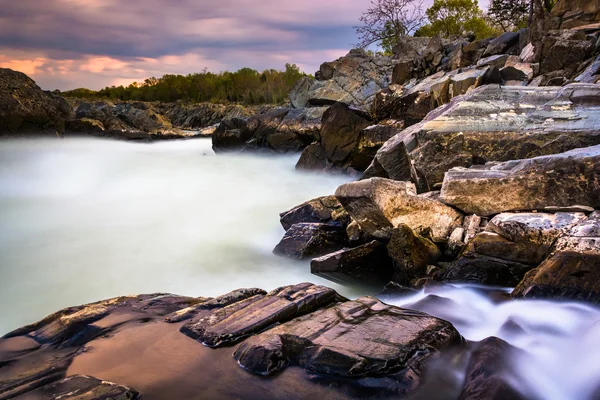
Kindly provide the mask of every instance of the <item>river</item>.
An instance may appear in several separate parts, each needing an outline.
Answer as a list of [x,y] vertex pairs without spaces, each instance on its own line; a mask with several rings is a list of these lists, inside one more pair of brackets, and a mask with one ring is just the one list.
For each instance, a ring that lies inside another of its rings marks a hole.
[[[240,287],[260,287],[266,289],[306,281],[328,285],[351,297],[359,295],[358,289],[340,287],[310,274],[308,264],[277,257],[270,253],[283,234],[277,214],[316,196],[330,194],[348,179],[341,176],[306,174],[294,171],[297,155],[267,156],[248,154],[214,155],[209,139],[143,144],[95,139],[68,139],[63,140],[14,140],[0,142],[0,334],[36,320],[61,308],[125,294],[164,292],[195,296],[215,296]],[[489,289],[459,285],[438,288],[406,298],[385,298],[389,303],[420,309],[452,322],[466,339],[478,341],[494,334],[524,351],[515,361],[513,381],[529,398],[557,400],[595,398],[600,386],[600,310],[584,304],[541,301],[498,301]],[[494,293],[508,291],[495,288]]]

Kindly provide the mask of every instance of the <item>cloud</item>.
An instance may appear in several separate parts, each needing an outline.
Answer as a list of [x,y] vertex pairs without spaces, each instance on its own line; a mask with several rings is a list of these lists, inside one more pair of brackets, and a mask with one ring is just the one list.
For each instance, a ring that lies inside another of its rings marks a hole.
[[231,70],[248,67],[260,70],[270,68],[283,69],[285,63],[297,63],[306,72],[313,73],[322,62],[334,59],[346,53],[356,38],[352,26],[356,24],[360,15],[369,5],[365,0],[306,0],[302,1],[282,0],[38,0],[3,1],[0,17],[0,66],[17,69],[30,75],[45,89],[67,89],[84,86],[96,89],[109,85],[142,80],[151,76],[160,76],[165,73],[192,73],[207,68],[212,71]]

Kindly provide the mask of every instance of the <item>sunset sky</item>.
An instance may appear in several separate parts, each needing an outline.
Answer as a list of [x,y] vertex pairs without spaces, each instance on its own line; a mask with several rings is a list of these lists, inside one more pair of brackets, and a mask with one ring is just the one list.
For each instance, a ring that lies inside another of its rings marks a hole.
[[356,40],[353,26],[368,5],[367,0],[307,0],[299,1],[277,0],[108,0],[0,0],[0,67],[15,69],[31,75],[43,89],[72,89],[78,87],[100,88],[104,86],[126,84],[167,73],[187,73],[198,72],[205,68],[215,72],[249,67],[260,70],[268,68],[283,69],[286,63],[297,63],[304,72],[313,73],[322,62],[332,60],[346,54]]

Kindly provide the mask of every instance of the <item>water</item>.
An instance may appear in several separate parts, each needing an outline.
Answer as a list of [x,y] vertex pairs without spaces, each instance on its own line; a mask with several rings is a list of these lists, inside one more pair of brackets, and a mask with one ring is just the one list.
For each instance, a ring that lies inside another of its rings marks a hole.
[[[167,292],[196,296],[215,296],[239,287],[259,287],[271,289],[281,285],[308,281],[327,284],[349,296],[360,294],[310,275],[307,262],[296,262],[274,256],[271,251],[283,234],[277,214],[315,196],[330,194],[344,181],[344,177],[297,173],[293,168],[298,156],[214,155],[207,140],[157,143],[152,145],[88,139],[0,141],[0,334],[36,320],[63,307],[125,294]],[[498,295],[509,291],[468,286],[446,286],[403,298],[385,298],[391,303],[421,310],[452,322],[466,339],[476,341],[495,335],[523,350],[523,355],[513,360],[515,373],[511,380],[528,398],[553,400],[590,399],[597,395],[600,368],[600,310],[583,304],[539,301],[499,301]]]
[[298,156],[214,155],[209,139],[158,143],[151,145],[91,139],[0,141],[0,334],[39,319],[61,308],[125,294],[164,292],[195,296],[215,296],[240,287],[260,287],[268,290],[283,285],[306,281],[328,283],[310,274],[307,262],[298,262],[274,256],[271,252],[284,233],[277,214],[316,196],[331,194],[348,178],[297,173],[294,168]]

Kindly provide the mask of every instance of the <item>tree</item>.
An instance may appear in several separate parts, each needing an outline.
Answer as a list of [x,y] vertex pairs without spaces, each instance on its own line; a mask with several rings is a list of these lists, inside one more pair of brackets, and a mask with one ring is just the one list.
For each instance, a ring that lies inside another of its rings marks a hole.
[[505,32],[525,27],[527,25],[530,7],[530,0],[491,0],[488,12],[488,16],[493,24],[497,25]]
[[400,37],[409,35],[422,25],[425,19],[422,4],[422,0],[371,0],[370,7],[362,15],[359,19],[362,25],[354,27],[358,36],[359,40],[357,47],[365,48],[370,45],[378,43],[385,51],[390,52],[397,42]]
[[432,6],[425,12],[430,23],[420,28],[415,34],[415,36],[433,36],[438,34],[443,37],[447,37],[453,35],[461,35],[467,32],[473,32],[477,39],[481,39],[493,36],[497,33],[493,28],[488,25],[484,18],[484,14],[479,7],[477,0],[435,0]]

